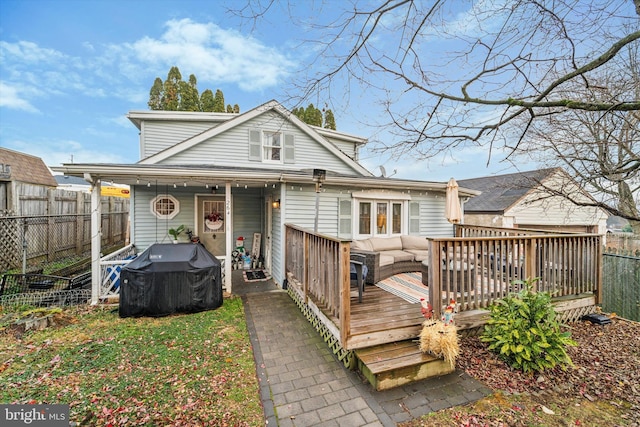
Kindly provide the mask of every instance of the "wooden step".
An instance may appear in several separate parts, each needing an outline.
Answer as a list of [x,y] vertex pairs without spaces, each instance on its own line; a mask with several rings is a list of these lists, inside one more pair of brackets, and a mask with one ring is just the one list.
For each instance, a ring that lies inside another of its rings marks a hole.
[[386,344],[355,350],[358,363],[358,368],[376,390],[384,390],[432,377],[444,375],[455,371],[450,365],[442,359],[421,352],[417,340],[409,340]]

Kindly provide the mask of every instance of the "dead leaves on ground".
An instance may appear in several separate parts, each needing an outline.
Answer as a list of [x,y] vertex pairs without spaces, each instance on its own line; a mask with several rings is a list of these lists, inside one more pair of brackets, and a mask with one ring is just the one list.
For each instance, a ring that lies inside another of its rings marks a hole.
[[99,425],[238,426],[256,426],[264,423],[253,359],[240,300],[231,299],[215,311],[155,318],[120,319],[115,311],[98,311],[79,314],[77,322],[66,327],[24,335],[23,339],[6,335],[0,338],[0,361],[6,386],[0,393],[0,401],[16,403],[66,403],[70,405],[72,420],[82,425]]

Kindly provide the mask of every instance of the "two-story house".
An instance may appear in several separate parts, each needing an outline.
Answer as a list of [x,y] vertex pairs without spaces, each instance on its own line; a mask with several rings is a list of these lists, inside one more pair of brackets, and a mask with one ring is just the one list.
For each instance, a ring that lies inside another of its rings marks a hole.
[[[241,235],[246,251],[256,248],[277,284],[282,284],[285,278],[283,244],[285,223],[290,223],[343,239],[356,240],[374,236],[395,236],[405,234],[436,237],[452,235],[452,226],[445,217],[446,182],[395,179],[375,176],[358,162],[358,152],[367,139],[305,124],[274,100],[241,114],[164,111],[132,111],[127,116],[140,131],[140,160],[130,164],[66,164],[54,169],[67,175],[80,176],[98,188],[103,180],[131,185],[131,239],[139,252],[156,242],[170,242],[169,229],[183,225],[197,235],[206,248],[218,258],[229,260]],[[231,290],[231,263],[225,264],[225,288]],[[463,200],[479,192],[459,188],[459,196]],[[96,238],[93,245],[94,255],[99,255],[100,239]],[[99,232],[99,215],[94,216],[94,231]]]

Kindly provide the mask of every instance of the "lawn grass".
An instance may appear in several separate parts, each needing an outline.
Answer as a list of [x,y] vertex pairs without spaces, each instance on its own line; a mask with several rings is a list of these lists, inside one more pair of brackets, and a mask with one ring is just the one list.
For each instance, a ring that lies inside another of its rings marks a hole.
[[72,309],[59,314],[59,322],[69,324],[28,333],[18,338],[7,329],[0,335],[0,370],[3,381],[0,397],[2,403],[61,403],[70,405],[71,420],[81,425],[212,425],[256,426],[264,424],[254,361],[241,300],[236,297],[225,299],[223,306],[215,310],[192,314],[182,314],[158,318],[120,318],[115,307]]

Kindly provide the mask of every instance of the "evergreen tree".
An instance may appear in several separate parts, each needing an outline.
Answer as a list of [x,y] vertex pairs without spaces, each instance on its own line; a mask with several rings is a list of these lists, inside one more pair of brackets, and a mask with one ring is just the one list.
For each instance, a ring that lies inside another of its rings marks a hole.
[[164,91],[162,99],[162,110],[177,111],[180,106],[180,81],[183,79],[177,66],[172,66],[164,83]]
[[162,80],[157,76],[151,89],[149,98],[148,105],[151,110],[161,110],[162,108],[163,84]]
[[201,111],[200,104],[199,96],[197,88],[197,81],[195,75],[191,74],[189,77],[189,82],[180,82],[180,101],[181,99],[180,108],[181,111]]
[[336,125],[335,118],[331,109],[327,109],[325,112],[324,119],[324,123],[323,127],[327,129],[336,130]]
[[214,110],[214,98],[213,93],[210,89],[206,89],[201,95],[200,100],[201,111],[206,112],[213,112]]
[[300,108],[295,108],[292,110],[292,114],[304,121],[305,111],[303,107],[298,107]]
[[318,109],[312,104],[309,104],[304,114],[304,120],[307,124],[315,126],[322,126],[322,112]]
[[225,112],[225,105],[223,92],[219,89],[217,89],[214,98],[214,107],[213,111],[216,112]]
[[172,66],[164,83],[158,76],[154,81],[153,85],[150,90],[148,105],[151,110],[220,112],[239,113],[240,109],[239,104],[229,105],[225,108],[224,94],[220,89],[216,90],[215,96],[209,88],[200,94],[197,88],[197,80],[194,74],[190,74],[188,82],[183,81],[181,74],[177,66]]

